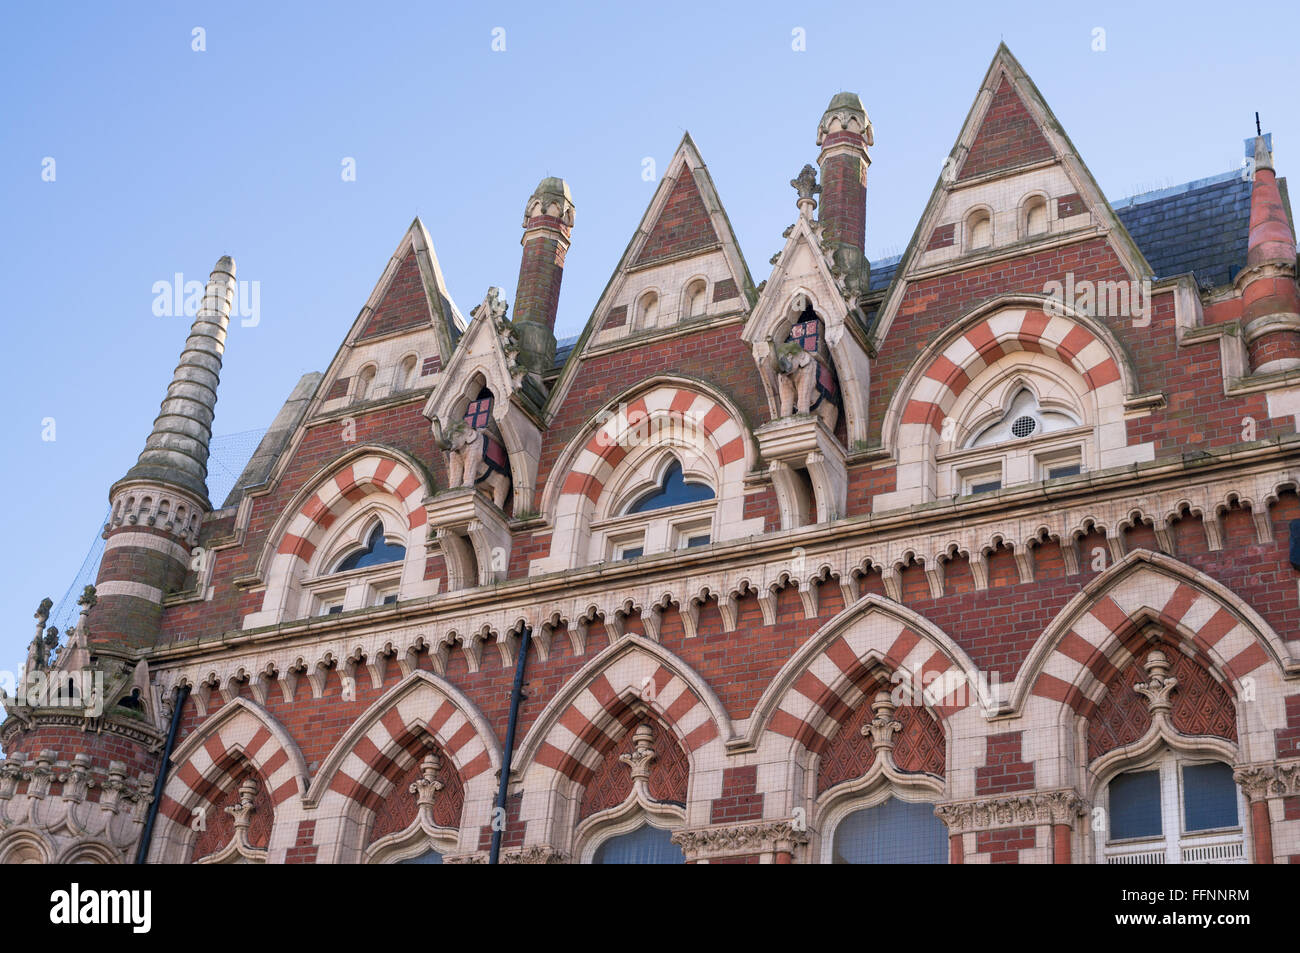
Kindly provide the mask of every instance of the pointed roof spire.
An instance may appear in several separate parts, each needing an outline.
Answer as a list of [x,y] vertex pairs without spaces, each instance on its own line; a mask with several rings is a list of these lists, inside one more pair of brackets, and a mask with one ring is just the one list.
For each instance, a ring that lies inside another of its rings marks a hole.
[[224,255],[216,264],[209,278],[201,306],[196,316],[153,429],[137,462],[120,482],[143,480],[158,482],[190,492],[208,506],[206,479],[210,437],[225,341],[236,292],[234,259]]
[[1251,205],[1248,244],[1247,265],[1254,265],[1269,261],[1281,261],[1294,264],[1297,253],[1296,244],[1278,186],[1271,153],[1266,136],[1257,134],[1254,144],[1254,179],[1251,194]]

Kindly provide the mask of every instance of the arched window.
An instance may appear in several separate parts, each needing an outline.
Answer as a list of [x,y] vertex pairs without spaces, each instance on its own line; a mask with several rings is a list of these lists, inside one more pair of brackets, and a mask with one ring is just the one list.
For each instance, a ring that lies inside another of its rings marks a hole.
[[660,487],[636,500],[627,509],[627,513],[641,513],[715,498],[714,490],[706,484],[687,482],[684,477],[681,464],[674,459],[666,470]]
[[1110,864],[1246,863],[1242,822],[1245,806],[1229,765],[1222,762],[1180,755],[1167,748],[1149,763],[1116,775],[1105,786],[1101,804],[1107,823],[1098,834],[1098,860]]
[[659,308],[659,297],[656,291],[647,291],[638,299],[636,313],[637,317],[636,324],[638,328],[653,327],[657,320]]
[[683,313],[685,317],[696,317],[704,315],[706,308],[706,301],[707,283],[702,279],[696,279],[688,284],[685,293]]
[[399,366],[398,383],[399,388],[403,390],[409,390],[414,388],[417,380],[418,360],[416,355],[409,355],[404,358]]
[[970,438],[967,445],[971,447],[992,445],[1007,441],[1034,437],[1078,426],[1080,421],[1072,415],[1061,410],[1047,410],[1040,407],[1037,397],[1027,388],[1022,388],[1014,396],[1010,406],[1000,420],[984,428]]
[[366,548],[352,553],[343,559],[336,568],[334,572],[342,572],[367,567],[402,561],[405,557],[406,551],[404,546],[390,544],[386,542],[383,522],[378,522],[370,534]]
[[948,860],[948,835],[946,826],[934,813],[934,805],[926,802],[909,802],[891,798],[884,803],[849,814],[836,826],[833,837],[832,864],[943,864]]
[[1043,234],[1048,231],[1048,206],[1045,198],[1040,195],[1030,196],[1023,208],[1023,221],[1022,232],[1025,237]]
[[397,861],[398,864],[443,864],[442,854],[435,850],[429,850],[416,856]]
[[993,244],[992,217],[987,209],[976,209],[968,217],[966,222],[967,250],[977,250],[989,247]]
[[367,365],[358,373],[354,390],[354,396],[355,400],[360,401],[365,400],[369,395],[376,373],[376,369],[374,365]]
[[671,832],[646,823],[631,832],[611,837],[599,844],[592,860],[592,864],[685,864],[685,859],[681,848],[671,841]]

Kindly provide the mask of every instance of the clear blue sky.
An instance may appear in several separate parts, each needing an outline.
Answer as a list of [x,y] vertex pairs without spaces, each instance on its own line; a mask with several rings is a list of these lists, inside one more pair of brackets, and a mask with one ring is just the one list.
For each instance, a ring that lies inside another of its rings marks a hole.
[[[0,556],[0,670],[21,665],[36,603],[48,593],[58,600],[81,564],[107,506],[107,489],[137,459],[187,333],[188,318],[154,316],[152,285],[177,273],[202,281],[219,255],[234,255],[240,279],[261,282],[261,323],[230,330],[215,429],[221,435],[265,427],[302,372],[324,370],[413,216],[420,214],[431,233],[453,296],[465,314],[495,284],[513,301],[523,203],[541,176],[565,176],[578,208],[556,330],[562,337],[580,331],[655,188],[640,177],[644,156],[664,165],[688,128],[710,168],[757,282],[796,212],[789,179],[816,157],[815,126],[832,93],[859,91],[876,128],[868,198],[868,250],[873,258],[902,251],[1000,39],[1004,39],[1038,85],[1109,197],[1116,198],[1237,168],[1259,109],[1285,176],[1300,132],[1296,111],[1296,4],[1054,4],[703,4],[379,4],[40,4],[9,5],[0,39],[0,268],[7,361],[0,382],[5,545]],[[357,181],[341,181],[342,158],[356,158]],[[206,52],[191,50],[194,27],[206,30]],[[55,418],[55,441],[42,441],[43,418]],[[41,180],[44,157],[55,159],[55,181]],[[491,50],[495,27],[505,29],[505,52]],[[806,52],[791,50],[796,27],[806,32]],[[1095,27],[1105,29],[1106,51],[1092,51]]]

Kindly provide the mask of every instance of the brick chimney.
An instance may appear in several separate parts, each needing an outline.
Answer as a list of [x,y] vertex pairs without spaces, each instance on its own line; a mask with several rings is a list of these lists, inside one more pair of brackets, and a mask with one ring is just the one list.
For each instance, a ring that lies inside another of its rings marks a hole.
[[1254,150],[1254,177],[1251,198],[1247,266],[1236,276],[1235,283],[1243,298],[1242,321],[1252,367],[1256,374],[1300,369],[1300,291],[1296,279],[1296,242],[1288,222],[1266,137],[1256,136]]
[[818,162],[821,172],[821,203],[818,220],[823,224],[823,234],[836,266],[845,276],[846,283],[855,294],[866,293],[868,284],[868,267],[865,257],[865,215],[867,170],[870,163],[868,147],[874,144],[872,127],[858,94],[842,91],[833,97],[819,124],[816,143],[821,149]]
[[575,208],[566,182],[561,178],[549,177],[542,180],[526,204],[521,243],[523,248],[512,324],[520,347],[519,362],[540,378],[551,370],[555,360],[556,340],[554,332],[565,257],[569,246]]

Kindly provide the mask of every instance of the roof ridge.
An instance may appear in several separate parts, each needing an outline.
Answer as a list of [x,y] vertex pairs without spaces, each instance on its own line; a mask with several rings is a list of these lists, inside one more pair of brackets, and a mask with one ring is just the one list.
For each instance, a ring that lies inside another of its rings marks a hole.
[[1208,177],[1190,181],[1177,185],[1135,194],[1118,200],[1111,200],[1112,207],[1117,209],[1169,197],[1238,178],[1242,175],[1242,169],[1234,169]]

